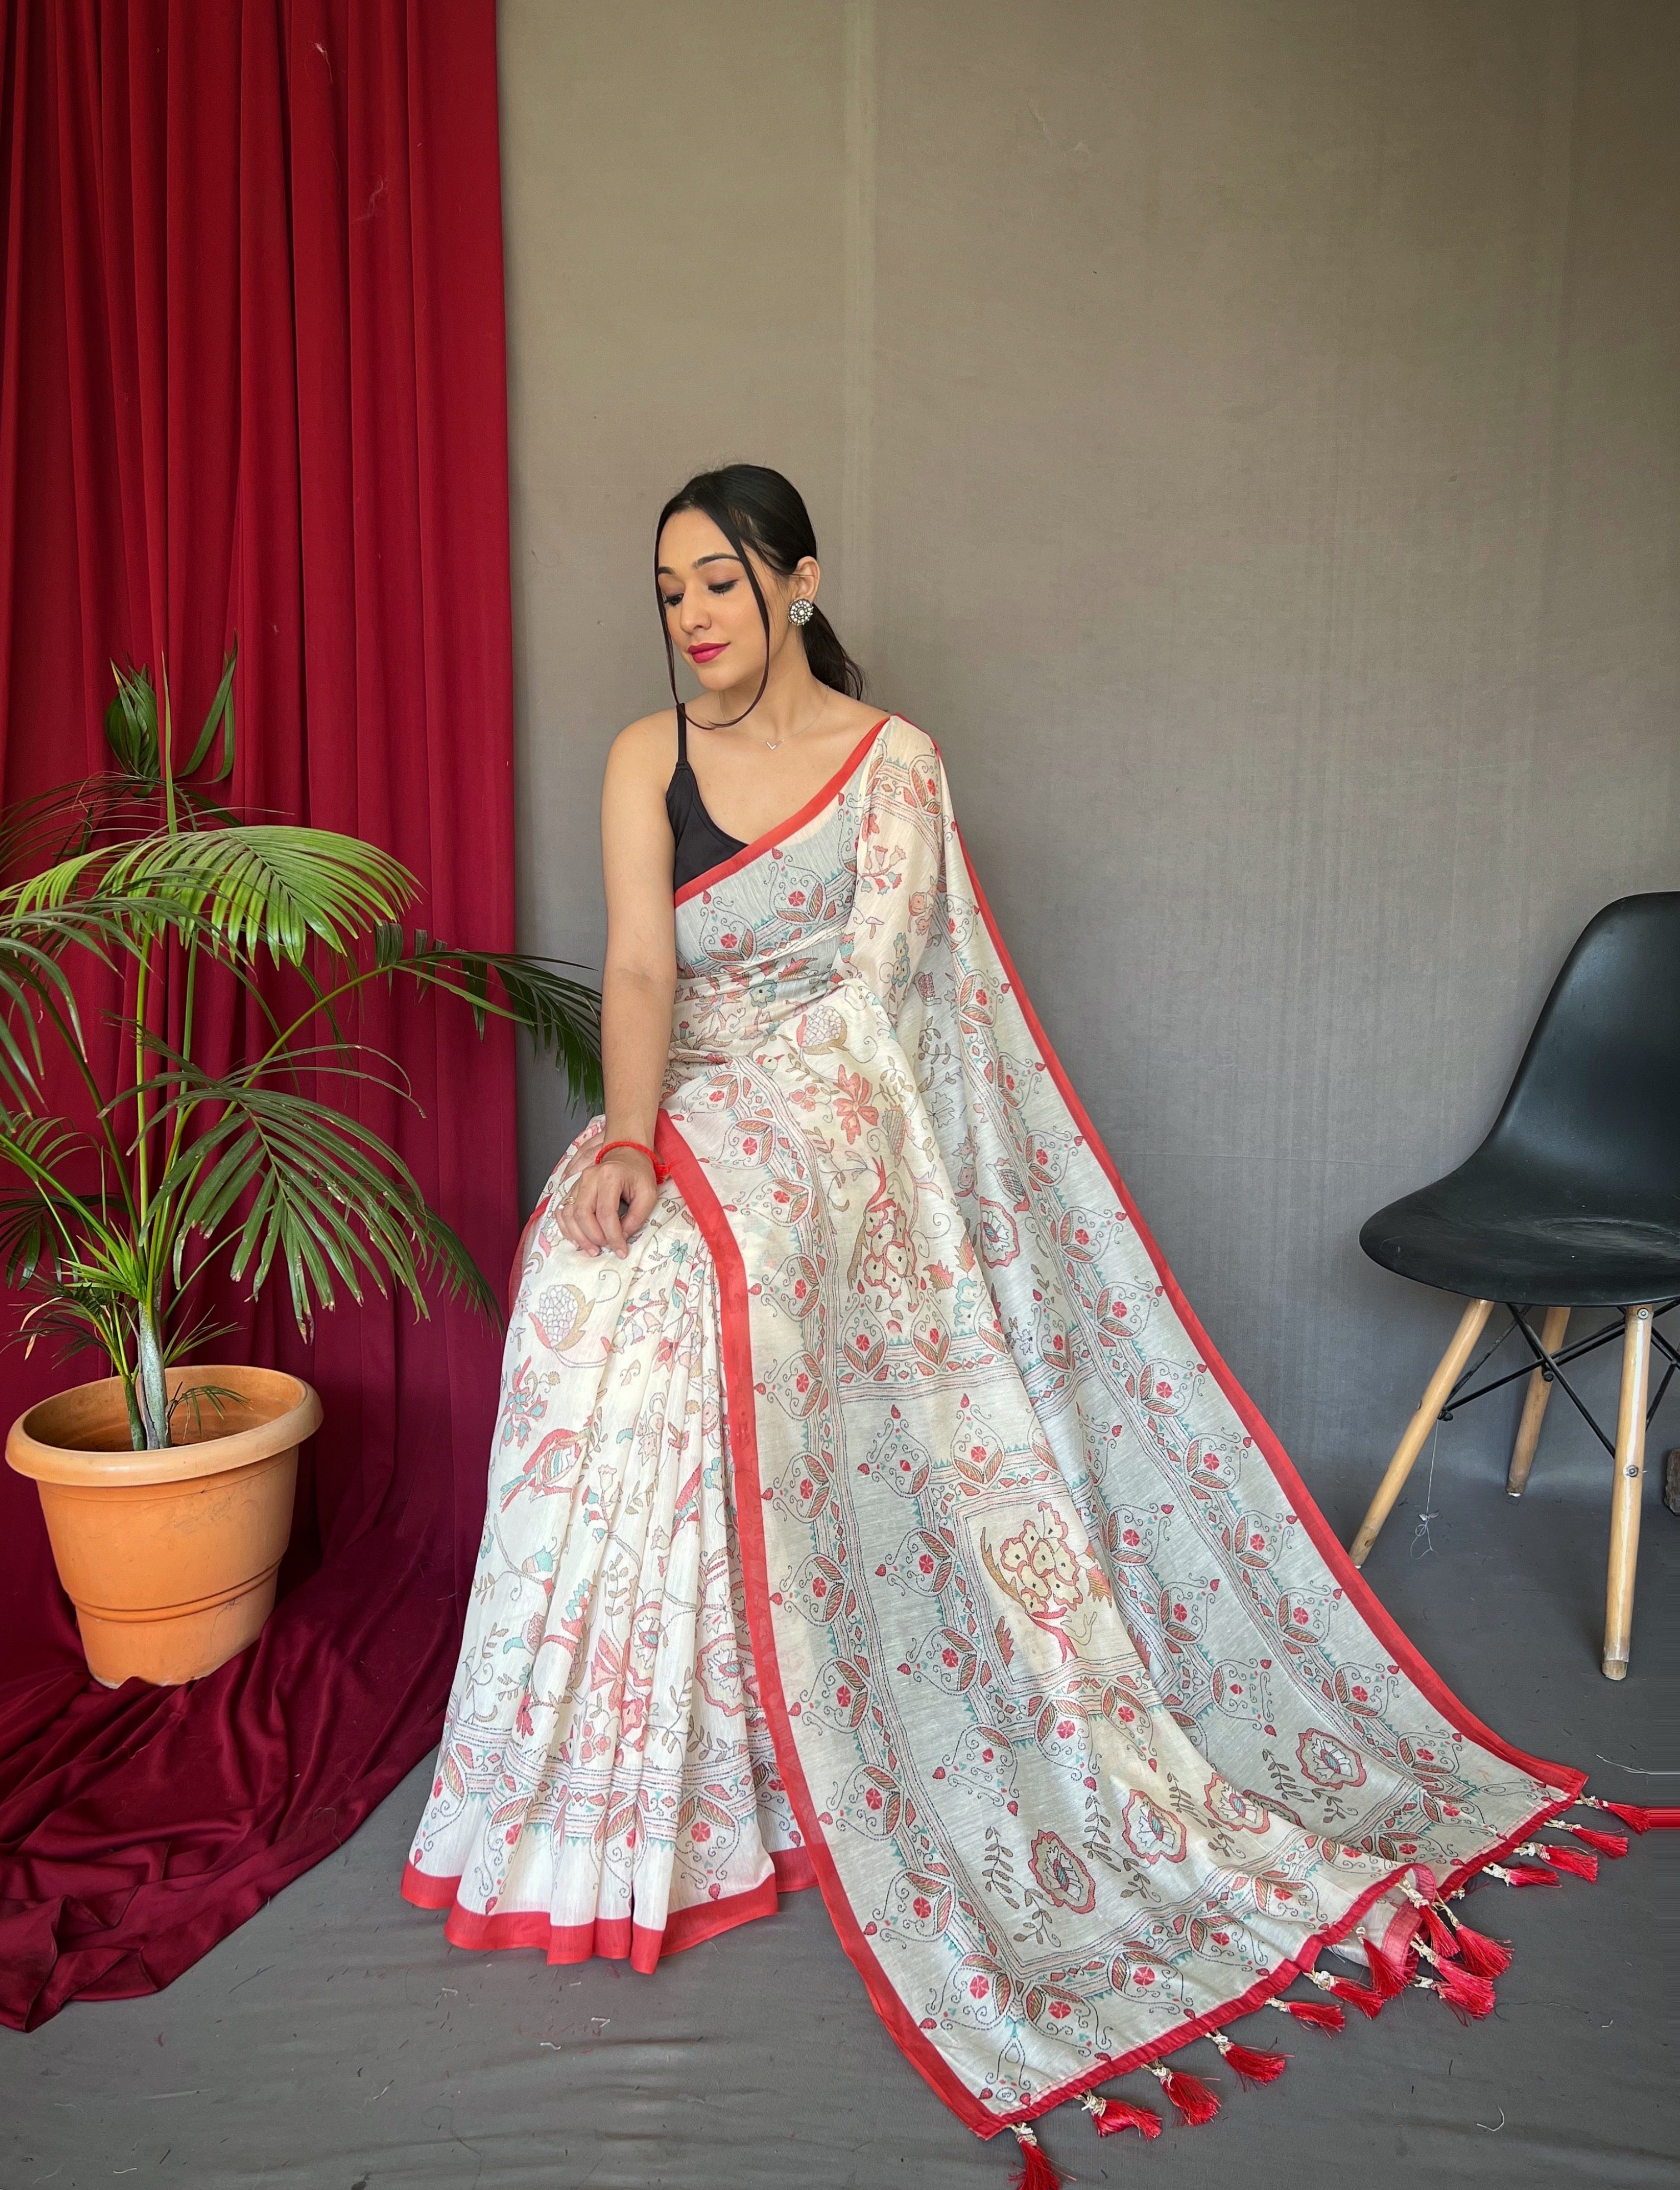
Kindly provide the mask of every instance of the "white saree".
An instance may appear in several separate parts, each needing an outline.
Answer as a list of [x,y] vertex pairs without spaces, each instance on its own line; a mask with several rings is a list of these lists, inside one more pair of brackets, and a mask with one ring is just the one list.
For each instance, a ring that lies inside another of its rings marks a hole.
[[[1199,1327],[1048,1047],[966,864],[934,744],[893,716],[797,816],[678,894],[679,984],[658,1144],[673,1172],[626,1259],[587,1257],[565,1242],[548,1207],[593,1152],[597,1120],[559,1166],[523,1246],[476,1577],[434,1785],[403,1884],[462,1946],[539,1945],[555,1960],[627,1954],[635,1966],[775,1909],[777,1890],[816,1883],[877,2008],[911,2061],[974,2130],[1013,2127],[1267,2003],[1339,1941],[1405,1969],[1421,1911],[1573,1802],[1583,1775],[1514,1752],[1452,1698],[1355,1574],[1288,1461]],[[1452,1952],[1436,1901],[1420,1938]]]

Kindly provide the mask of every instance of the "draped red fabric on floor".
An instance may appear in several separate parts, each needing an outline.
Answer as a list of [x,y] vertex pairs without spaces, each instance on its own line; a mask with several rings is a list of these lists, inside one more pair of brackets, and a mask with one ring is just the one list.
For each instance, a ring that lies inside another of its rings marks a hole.
[[[231,803],[363,835],[404,859],[425,886],[417,917],[436,934],[492,949],[513,945],[511,668],[504,353],[494,0],[9,0],[0,57],[0,258],[4,277],[0,411],[0,776],[8,801],[101,767],[111,659],[167,667],[179,719],[200,720],[236,635],[240,746]],[[282,1597],[260,1643],[206,1680],[177,1690],[94,1686],[54,1575],[33,1484],[0,1468],[0,2021],[31,2028],[72,1999],[127,1997],[161,1988],[345,1836],[438,1738],[482,1512],[499,1339],[463,1309],[422,1324],[380,1298],[325,1316],[306,1347],[271,1292],[216,1351],[292,1367],[319,1387],[327,1421],[304,1465]],[[377,1000],[366,1030],[401,1059],[420,1109],[367,1108],[488,1272],[504,1271],[516,1228],[513,1040],[450,1006],[400,995]],[[0,1357],[6,1418],[80,1373],[11,1351]],[[231,1058],[247,1037],[231,1004],[219,1035]]]

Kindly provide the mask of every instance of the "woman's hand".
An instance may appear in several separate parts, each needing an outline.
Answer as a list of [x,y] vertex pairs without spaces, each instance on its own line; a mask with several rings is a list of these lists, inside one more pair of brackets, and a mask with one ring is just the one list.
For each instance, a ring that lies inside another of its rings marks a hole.
[[566,1195],[559,1216],[564,1236],[584,1252],[598,1256],[604,1247],[621,1257],[627,1253],[627,1243],[651,1214],[657,1197],[657,1181],[650,1158],[633,1149],[613,1149],[599,1162],[587,1165]]

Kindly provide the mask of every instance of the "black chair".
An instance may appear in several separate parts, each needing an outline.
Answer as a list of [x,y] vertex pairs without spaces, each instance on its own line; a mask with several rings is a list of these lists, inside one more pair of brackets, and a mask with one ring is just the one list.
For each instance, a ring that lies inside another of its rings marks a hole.
[[[1524,1489],[1552,1381],[1556,1380],[1615,1458],[1603,1671],[1615,1680],[1627,1673],[1646,1429],[1680,1359],[1656,1322],[1680,1303],[1680,891],[1626,897],[1599,911],[1578,939],[1546,1002],[1498,1118],[1480,1147],[1454,1172],[1379,1211],[1359,1234],[1364,1251],[1388,1269],[1467,1298],[1469,1305],[1405,1432],[1350,1549],[1354,1565],[1363,1565],[1432,1427],[1467,1402],[1527,1375],[1530,1382],[1507,1481],[1511,1496]],[[1620,1395],[1614,1441],[1593,1418],[1564,1373],[1569,1364],[1619,1337],[1623,1342]],[[1481,1363],[1466,1367],[1496,1302],[1504,1302],[1535,1362],[1466,1393]],[[1574,1309],[1615,1308],[1620,1314],[1567,1348],[1562,1344]],[[1652,1344],[1667,1363],[1655,1396],[1648,1398]],[[1530,1318],[1535,1308],[1547,1311],[1538,1334]]]

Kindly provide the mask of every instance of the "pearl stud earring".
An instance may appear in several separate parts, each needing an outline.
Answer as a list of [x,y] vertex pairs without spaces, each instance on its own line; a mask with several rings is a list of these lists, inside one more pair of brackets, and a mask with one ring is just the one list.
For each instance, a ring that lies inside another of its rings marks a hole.
[[809,624],[814,613],[814,604],[809,599],[802,597],[792,601],[788,612],[789,621],[797,627],[802,627]]

